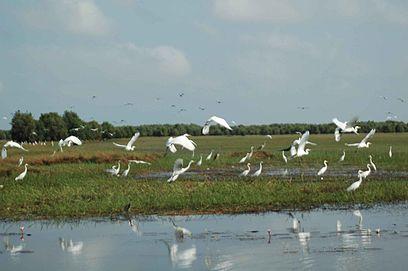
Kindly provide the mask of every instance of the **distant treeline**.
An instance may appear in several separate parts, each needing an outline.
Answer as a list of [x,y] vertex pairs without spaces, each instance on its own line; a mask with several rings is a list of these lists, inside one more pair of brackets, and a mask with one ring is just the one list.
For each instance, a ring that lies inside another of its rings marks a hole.
[[[69,111],[65,111],[62,116],[54,112],[41,114],[38,120],[34,119],[31,113],[22,113],[18,110],[14,115],[11,122],[12,127],[10,131],[0,130],[0,139],[12,139],[19,142],[24,141],[48,141],[53,140],[55,141],[70,135],[75,135],[84,140],[99,140],[113,138],[129,138],[138,130],[142,136],[175,136],[187,133],[193,136],[201,135],[201,126],[194,124],[157,124],[134,126],[114,126],[108,122],[99,123],[95,121],[86,122],[79,117],[75,112]],[[232,131],[227,130],[218,126],[212,126],[210,130],[210,135],[266,135],[293,134],[298,131],[302,132],[308,130],[313,134],[326,134],[334,132],[335,125],[331,123],[325,124],[316,124],[289,123],[285,124],[245,125],[240,125],[234,126]],[[378,122],[370,121],[357,123],[361,128],[361,133],[368,132],[371,128],[376,128],[378,132],[390,133],[399,132],[408,132],[408,123],[393,121]]]

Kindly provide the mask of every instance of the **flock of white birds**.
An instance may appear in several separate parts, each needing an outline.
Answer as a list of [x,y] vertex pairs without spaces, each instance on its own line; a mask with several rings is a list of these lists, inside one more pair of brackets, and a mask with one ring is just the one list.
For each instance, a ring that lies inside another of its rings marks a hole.
[[[311,150],[307,145],[318,145],[309,141],[310,136],[310,132],[306,130],[303,134],[299,132],[300,137],[293,141],[289,147],[281,150],[283,159],[285,163],[292,159],[308,156]],[[168,138],[165,144],[166,152],[176,153],[178,148],[189,150],[194,154],[197,144],[191,139],[189,134],[182,135]],[[335,118],[331,121],[337,126],[334,132],[334,137],[336,142],[340,142],[342,133],[353,133],[358,134],[359,126],[355,125],[357,117],[348,122],[342,122]],[[260,162],[257,170],[251,174],[251,163],[248,162],[253,155],[255,147],[251,146],[250,151],[237,163],[243,163],[247,162],[246,169],[239,174],[240,178],[248,176],[257,177],[262,174],[263,165],[263,161]],[[376,172],[377,168],[373,161],[372,155],[370,155],[366,171],[360,170],[356,173],[359,179],[348,187],[346,191],[353,191],[360,187],[361,183],[365,179],[371,174],[372,169]],[[183,159],[179,158],[174,162],[173,171],[167,182],[171,183],[177,180],[179,176],[188,171],[194,162],[196,161],[192,160],[184,167]],[[142,160],[129,160],[127,168],[120,173],[121,166],[120,161],[110,169],[106,169],[106,173],[115,176],[120,176],[124,177],[128,176],[132,163],[150,165],[150,163]],[[204,124],[202,130],[202,135],[208,135],[212,125],[219,125],[231,131],[232,129],[225,119],[215,116],[211,116]],[[372,143],[368,141],[374,136],[376,130],[372,129],[360,142],[354,143],[345,143],[346,146],[359,148],[369,148]],[[82,141],[75,136],[70,136],[65,139],[61,139],[58,144],[61,153],[64,146],[70,147],[74,145],[82,146]],[[8,141],[3,145],[1,153],[2,159],[7,159],[7,148],[16,148],[27,152],[28,150],[24,148],[22,144],[12,141]],[[134,145],[141,134],[137,131],[126,145],[120,144],[113,142],[114,145],[127,151],[135,151]],[[317,172],[317,176],[322,179],[328,168],[328,160],[323,161],[324,166]],[[26,177],[27,173],[28,164],[25,164],[24,171],[15,178],[16,181],[22,180]],[[213,149],[206,158],[207,161],[213,159]],[[338,161],[345,161],[346,152],[343,149],[343,154]],[[203,162],[203,157],[201,154],[200,158],[196,165],[201,166]],[[18,166],[23,165],[24,157],[19,158]],[[388,157],[392,158],[392,146],[390,146]],[[257,149],[261,150],[266,146],[266,141]],[[218,159],[219,153],[216,153],[214,159]],[[290,152],[288,156],[284,155],[286,151]],[[272,139],[270,134],[265,137]]]

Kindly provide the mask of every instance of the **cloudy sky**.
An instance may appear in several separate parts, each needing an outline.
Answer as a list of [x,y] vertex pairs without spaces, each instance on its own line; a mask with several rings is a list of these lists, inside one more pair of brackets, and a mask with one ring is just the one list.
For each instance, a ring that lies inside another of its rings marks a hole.
[[[408,100],[408,1],[363,0],[333,1],[320,0],[296,1],[250,0],[154,1],[140,0],[92,1],[45,0],[41,1],[0,1],[0,113],[2,118],[17,110],[33,112],[36,118],[42,112],[62,112],[67,109],[75,110],[85,119],[116,121],[124,120],[126,124],[167,123],[200,123],[213,114],[241,123],[310,122],[329,122],[334,115],[344,120],[356,115],[365,120],[386,120],[388,110],[398,116],[398,120],[408,121],[408,103],[397,99]],[[0,119],[0,128],[9,128],[8,120]],[[129,102],[135,105],[124,106]]]

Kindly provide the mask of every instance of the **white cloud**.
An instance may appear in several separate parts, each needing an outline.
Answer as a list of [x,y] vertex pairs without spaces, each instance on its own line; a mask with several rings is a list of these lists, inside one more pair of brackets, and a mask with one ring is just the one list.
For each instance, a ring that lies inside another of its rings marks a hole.
[[302,18],[301,14],[288,1],[268,0],[215,0],[214,5],[215,14],[220,18],[233,21],[261,21],[284,22],[288,23],[300,21]]
[[100,36],[101,35],[105,35],[111,32],[111,24],[108,18],[106,17],[93,0],[72,0],[74,1],[65,0],[57,1],[49,0],[36,3],[34,6],[25,9],[20,13],[26,23],[31,27],[50,30],[59,31],[61,30],[77,34],[84,34]]

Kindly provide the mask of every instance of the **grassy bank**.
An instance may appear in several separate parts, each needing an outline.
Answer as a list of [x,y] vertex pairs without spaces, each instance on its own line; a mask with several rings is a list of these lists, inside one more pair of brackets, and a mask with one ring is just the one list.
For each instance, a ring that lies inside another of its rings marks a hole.
[[[174,183],[170,185],[165,182],[166,176],[158,178],[142,177],[153,172],[160,173],[171,172],[173,162],[177,157],[191,158],[191,153],[183,150],[163,157],[165,138],[141,138],[136,145],[136,151],[129,153],[114,147],[112,142],[86,142],[83,146],[67,149],[63,152],[52,155],[56,147],[46,146],[28,146],[28,154],[11,149],[9,158],[0,162],[0,210],[0,219],[58,218],[117,215],[121,213],[124,205],[131,202],[131,214],[166,214],[251,212],[286,209],[304,209],[321,206],[325,204],[344,206],[352,204],[368,204],[403,201],[408,200],[408,183],[405,177],[388,175],[383,173],[404,172],[408,171],[408,134],[377,134],[373,140],[374,145],[369,149],[362,150],[348,149],[344,146],[344,142],[356,142],[364,136],[348,135],[343,138],[341,143],[337,143],[328,135],[316,136],[312,135],[311,140],[320,145],[312,147],[312,154],[301,161],[294,160],[285,165],[278,149],[289,144],[297,136],[276,136],[271,140],[261,136],[237,137],[203,137],[193,138],[198,144],[195,160],[201,153],[206,155],[213,149],[221,154],[218,161],[204,161],[202,167],[193,166],[192,170],[201,173],[196,176],[183,176]],[[328,176],[322,182],[313,176],[304,177],[301,173],[290,178],[270,177],[266,176],[258,178],[236,178],[244,166],[237,163],[249,149],[251,145],[257,146],[267,141],[264,151],[255,153],[251,161],[255,166],[260,160],[264,161],[265,170],[277,168],[301,168],[300,172],[312,168],[320,168],[324,159],[329,160],[329,170],[356,168],[364,169],[370,153],[380,170],[368,178],[356,192],[348,194],[345,190],[356,178],[355,172],[347,176]],[[107,176],[104,171],[120,160],[126,165],[127,159],[142,159],[152,162],[151,166],[133,165],[128,178],[121,178]],[[28,176],[23,181],[17,182],[13,180],[23,169],[15,165],[22,154],[29,165]],[[205,173],[217,169],[228,169],[229,175],[215,177]],[[342,163],[338,162],[344,148],[346,152],[346,160]],[[392,144],[394,152],[392,160],[388,156],[388,148]]]

